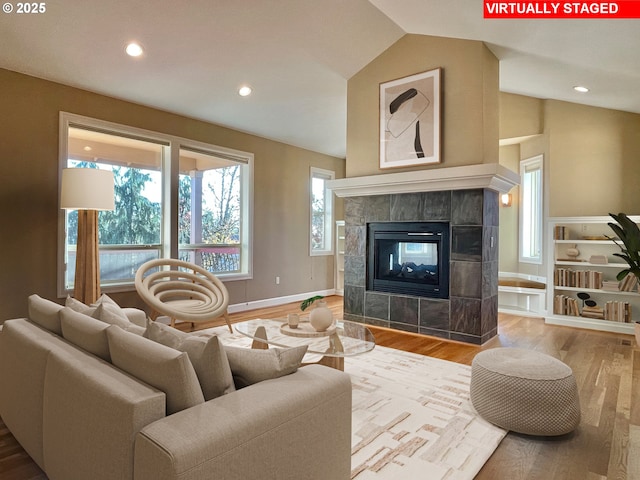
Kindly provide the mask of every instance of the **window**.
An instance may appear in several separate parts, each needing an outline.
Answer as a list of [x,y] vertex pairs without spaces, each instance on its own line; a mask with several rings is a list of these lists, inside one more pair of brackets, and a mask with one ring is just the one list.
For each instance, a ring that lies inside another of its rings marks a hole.
[[[181,258],[193,261],[225,279],[251,278],[251,244],[250,240],[252,155],[170,136],[101,121],[62,112],[61,116],[60,167],[110,169],[114,174],[115,211],[99,213],[100,273],[102,288],[108,291],[130,288],[137,270],[141,264],[151,259],[163,257]],[[74,288],[75,256],[77,240],[77,211],[60,211],[58,294],[62,297]]]
[[178,199],[179,219],[178,231],[180,248],[180,258],[202,266],[213,273],[238,273],[244,270],[247,259],[243,252],[242,246],[247,243],[246,238],[249,230],[243,212],[244,198],[248,190],[243,181],[242,164],[223,157],[186,148],[180,150],[180,175]]
[[311,193],[310,212],[310,255],[329,255],[333,254],[332,230],[333,218],[333,201],[332,192],[327,189],[327,181],[335,179],[335,173],[331,171],[311,167],[311,182],[310,189]]
[[520,262],[542,264],[543,220],[543,156],[538,156],[520,162],[521,185],[520,190]]

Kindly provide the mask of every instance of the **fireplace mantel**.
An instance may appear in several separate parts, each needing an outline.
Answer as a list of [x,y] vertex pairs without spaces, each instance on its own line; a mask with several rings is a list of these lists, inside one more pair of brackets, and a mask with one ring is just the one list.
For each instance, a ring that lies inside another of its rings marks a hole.
[[520,182],[520,176],[514,172],[497,163],[489,163],[455,167],[442,168],[347,178],[329,181],[326,185],[339,197],[348,197],[408,193],[420,192],[485,188],[502,193],[507,193]]

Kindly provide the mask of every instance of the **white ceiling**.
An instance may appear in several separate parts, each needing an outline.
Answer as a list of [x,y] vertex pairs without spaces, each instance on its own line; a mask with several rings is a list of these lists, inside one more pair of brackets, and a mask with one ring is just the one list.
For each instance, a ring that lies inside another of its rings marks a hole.
[[[409,33],[484,40],[500,60],[500,88],[504,91],[557,99],[640,113],[640,27],[637,20],[483,20],[481,0],[191,0],[186,2],[108,0],[104,1],[50,0],[44,14],[0,14],[0,67],[196,118],[343,158],[346,150],[346,81],[404,34]],[[142,58],[132,59],[123,54],[124,46],[130,40],[139,40],[147,51]],[[248,98],[239,97],[236,90],[243,84],[249,84],[255,92]],[[591,92],[582,96],[571,89],[576,83],[591,87]]]

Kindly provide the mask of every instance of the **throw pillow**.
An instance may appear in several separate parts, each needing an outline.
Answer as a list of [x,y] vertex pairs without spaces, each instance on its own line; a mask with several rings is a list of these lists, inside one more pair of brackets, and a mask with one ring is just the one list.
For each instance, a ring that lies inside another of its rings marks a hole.
[[225,348],[235,383],[237,389],[265,380],[280,377],[294,372],[298,369],[307,350],[307,345],[286,349],[272,348],[265,350],[225,346]]
[[112,305],[116,307],[120,308],[118,304],[112,298],[105,294],[102,294],[98,300],[94,303],[90,305],[93,307],[97,307],[101,304],[105,304]]
[[116,325],[125,330],[130,326],[130,322],[124,313],[121,313],[120,307],[113,307],[112,305],[101,303],[96,307],[94,312],[91,315],[92,317],[109,324]]
[[145,337],[174,349],[187,353],[194,368],[204,395],[205,401],[215,398],[235,390],[234,382],[227,357],[223,346],[215,335],[209,337],[197,336],[188,334],[166,325],[151,321],[146,330]]
[[40,326],[58,335],[62,335],[61,325],[59,315],[60,310],[62,310],[62,306],[49,300],[43,298],[36,294],[34,294],[28,297],[28,311],[29,319]]
[[86,315],[75,311],[69,307],[65,307],[60,312],[61,327],[63,336],[67,341],[108,362],[111,362],[108,341],[106,331],[109,325]]
[[[124,308],[119,306],[112,298],[103,293],[100,298],[90,306],[98,308],[102,306],[104,310],[108,310],[111,315],[99,313],[97,314],[100,320],[113,324],[117,324],[128,331],[141,335],[143,334],[146,328],[147,320],[146,312],[136,308]],[[118,320],[115,316],[119,317],[126,322],[126,328],[124,323]]]
[[107,334],[111,358],[113,365],[130,374],[144,382],[164,392],[166,396],[166,413],[169,415],[202,403],[204,399],[196,374],[187,354],[157,343],[137,335],[125,331],[115,325],[110,325],[107,330]]
[[89,306],[78,300],[68,295],[65,301],[65,306],[70,308],[77,312],[82,313],[86,315],[92,315],[95,311],[96,307]]

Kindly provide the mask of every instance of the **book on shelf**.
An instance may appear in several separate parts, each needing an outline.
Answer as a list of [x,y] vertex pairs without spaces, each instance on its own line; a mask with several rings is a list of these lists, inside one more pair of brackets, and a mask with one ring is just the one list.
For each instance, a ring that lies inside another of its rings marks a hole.
[[586,318],[601,319],[605,319],[605,310],[601,307],[596,306],[590,307],[585,305],[582,309],[581,316]]
[[556,295],[554,298],[554,314],[563,315],[576,316],[580,316],[579,310],[578,303],[576,299],[565,295]]
[[568,240],[569,238],[569,228],[563,225],[556,225],[554,229],[554,239],[557,240]]
[[632,308],[629,302],[621,301],[606,301],[604,309],[604,319],[606,320],[624,323],[631,323],[631,318]]
[[638,290],[638,281],[635,275],[629,274],[620,282],[619,290],[621,291],[630,292]]
[[620,291],[620,282],[619,282],[615,280],[604,280],[602,283],[602,290],[609,291]]
[[598,271],[586,270],[579,270],[577,271],[570,268],[556,268],[554,272],[554,285],[563,287],[572,287],[594,289],[601,289],[603,281],[603,273]]

